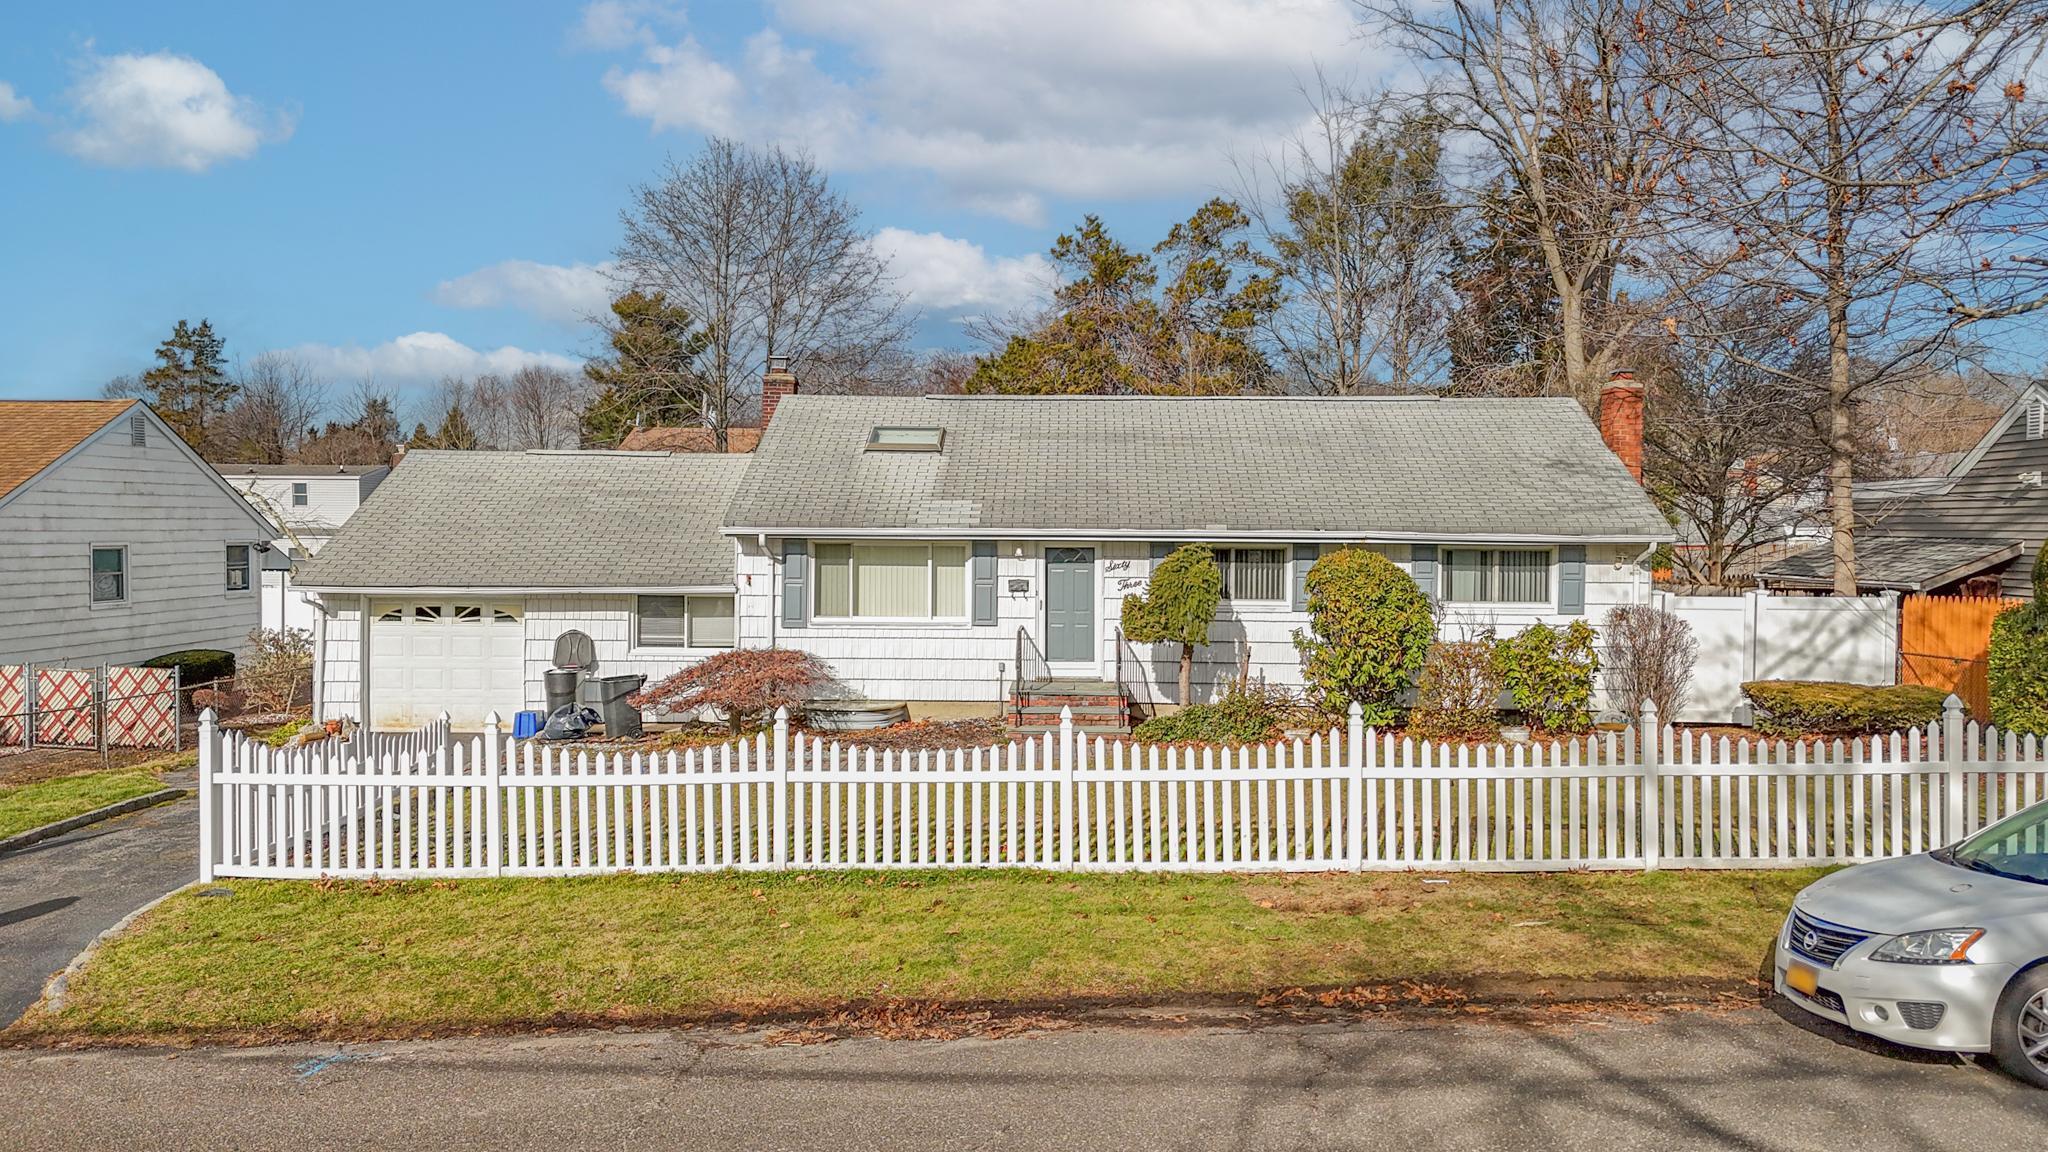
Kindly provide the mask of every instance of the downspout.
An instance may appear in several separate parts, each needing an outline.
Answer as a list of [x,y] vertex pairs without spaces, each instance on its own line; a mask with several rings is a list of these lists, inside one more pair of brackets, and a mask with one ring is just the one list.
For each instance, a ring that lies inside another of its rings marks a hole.
[[776,589],[781,586],[784,575],[780,569],[782,561],[777,561],[769,550],[767,534],[757,532],[757,545],[770,560],[771,566],[770,572],[771,582],[767,592],[770,602],[770,610],[768,614],[768,648],[775,648],[777,640],[776,630],[780,613],[775,602]]

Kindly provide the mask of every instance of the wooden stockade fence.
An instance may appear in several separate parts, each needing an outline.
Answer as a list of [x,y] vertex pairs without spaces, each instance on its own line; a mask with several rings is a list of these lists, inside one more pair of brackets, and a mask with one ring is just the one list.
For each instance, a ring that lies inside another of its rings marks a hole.
[[1910,595],[1900,601],[1900,682],[1933,687],[1957,695],[1972,716],[1988,720],[1990,707],[1987,661],[1991,624],[2000,611],[2025,603],[2012,598]]
[[1358,722],[1306,738],[1240,748],[1182,748],[1089,741],[1066,720],[1058,733],[991,747],[937,751],[879,750],[793,733],[781,717],[772,732],[690,751],[614,752],[503,739],[494,722],[482,736],[455,740],[443,724],[416,734],[279,749],[218,728],[210,711],[200,717],[201,877],[566,875],[623,871],[1014,866],[1069,869],[1244,870],[1437,869],[1532,870],[1787,866],[1857,861],[1918,852],[1949,843],[2042,797],[2048,762],[2040,742],[1978,727],[1953,699],[1943,719],[1925,729],[1830,743],[1712,739],[1658,724],[1651,710],[1632,728],[1554,744],[1444,746],[1368,731]]

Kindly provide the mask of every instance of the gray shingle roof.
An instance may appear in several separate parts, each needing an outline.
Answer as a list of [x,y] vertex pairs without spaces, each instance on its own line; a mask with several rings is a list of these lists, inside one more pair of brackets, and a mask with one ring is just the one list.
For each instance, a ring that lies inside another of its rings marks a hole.
[[416,451],[409,453],[330,542],[299,570],[294,582],[313,588],[650,588],[730,586],[734,579],[733,545],[719,531],[720,516],[747,465],[748,457],[693,454]]
[[[1872,535],[1859,534],[1855,541],[1857,582],[1860,588],[1921,592],[1963,579],[2019,556],[2022,546],[2018,540],[1990,538],[1915,538]],[[1759,571],[1759,577],[1767,584],[1786,588],[1831,589],[1834,570],[1832,546],[1823,545],[1791,555]]]
[[[1327,533],[1516,538],[1670,539],[1670,526],[1604,443],[1585,412],[1570,399],[1448,399],[833,397],[796,395],[782,401],[725,519],[729,530],[926,530],[1194,535],[1229,533]],[[869,430],[878,424],[944,428],[943,452],[865,452]]]

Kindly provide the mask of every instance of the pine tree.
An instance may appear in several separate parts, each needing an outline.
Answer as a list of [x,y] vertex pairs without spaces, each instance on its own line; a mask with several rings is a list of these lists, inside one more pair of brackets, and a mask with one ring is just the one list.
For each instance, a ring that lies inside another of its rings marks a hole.
[[226,371],[223,354],[224,341],[204,318],[196,327],[183,320],[177,321],[172,335],[159,344],[155,354],[157,365],[143,374],[141,383],[146,399],[162,418],[193,448],[204,451],[210,431],[238,390]]
[[435,447],[448,450],[477,450],[480,446],[480,440],[461,406],[457,404],[450,406],[433,438]]
[[582,414],[582,442],[587,446],[616,446],[636,424],[670,425],[703,424],[711,426],[722,451],[726,429],[718,426],[718,405],[707,403],[706,380],[697,362],[711,341],[688,310],[668,303],[662,293],[645,293],[635,290],[622,295],[611,303],[613,318],[605,327],[611,355],[586,362],[584,371],[597,391]]

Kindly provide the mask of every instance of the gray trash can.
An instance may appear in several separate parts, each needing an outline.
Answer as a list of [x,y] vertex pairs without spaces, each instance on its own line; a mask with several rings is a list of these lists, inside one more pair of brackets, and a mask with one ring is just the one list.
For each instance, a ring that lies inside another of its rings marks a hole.
[[593,677],[586,682],[589,699],[601,712],[607,737],[638,737],[642,732],[642,717],[640,711],[628,702],[628,698],[643,687],[647,677],[641,674]]
[[553,668],[545,672],[544,680],[547,711],[550,716],[560,708],[577,702],[577,690],[583,674],[575,669]]

